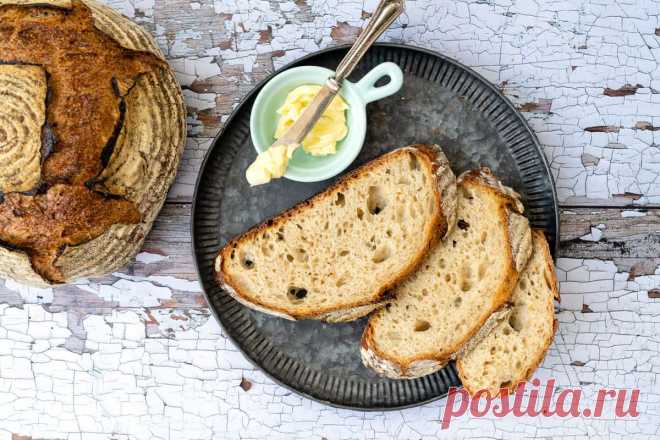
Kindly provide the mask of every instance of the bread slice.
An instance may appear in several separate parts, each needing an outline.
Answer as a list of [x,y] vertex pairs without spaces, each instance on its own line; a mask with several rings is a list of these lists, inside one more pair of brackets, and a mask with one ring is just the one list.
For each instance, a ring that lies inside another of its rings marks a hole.
[[393,291],[394,300],[371,317],[364,331],[361,343],[362,361],[380,374],[392,378],[414,378],[429,374],[443,367],[484,324],[493,313],[509,300],[517,279],[531,252],[531,233],[527,219],[522,216],[523,208],[518,195],[495,179],[487,168],[462,174],[458,182],[458,204],[456,225],[450,234],[434,248],[416,272]]
[[557,325],[554,315],[554,299],[559,300],[556,275],[553,262],[546,239],[541,231],[533,231],[533,253],[512,294],[511,303],[507,308],[510,313],[504,314],[490,333],[461,352],[457,360],[457,368],[464,387],[471,395],[481,390],[488,390],[493,397],[498,394],[501,388],[513,390],[518,383],[526,381],[542,361],[552,341]]
[[456,206],[456,180],[441,149],[436,146],[416,145],[399,149],[379,157],[347,175],[323,192],[233,239],[220,252],[215,262],[216,277],[221,286],[243,304],[258,310],[290,319],[319,319],[331,322],[351,321],[367,314],[382,304],[389,289],[414,270],[435,242],[446,234],[454,223]]

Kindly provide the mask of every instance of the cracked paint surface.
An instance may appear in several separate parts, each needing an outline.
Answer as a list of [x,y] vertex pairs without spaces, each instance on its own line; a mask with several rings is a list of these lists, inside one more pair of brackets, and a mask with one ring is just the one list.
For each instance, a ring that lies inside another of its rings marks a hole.
[[491,415],[478,419],[463,416],[455,419],[448,431],[440,430],[440,419],[446,400],[403,411],[366,413],[330,408],[298,396],[277,385],[256,369],[231,345],[209,313],[161,308],[156,309],[114,310],[107,314],[86,316],[81,325],[85,335],[83,350],[76,353],[66,348],[66,340],[72,336],[66,312],[49,313],[41,304],[0,305],[0,414],[0,431],[42,438],[89,438],[86,433],[96,433],[101,439],[120,434],[132,439],[261,438],[305,439],[396,438],[424,439],[439,438],[521,438],[525,437],[572,438],[605,438],[621,436],[628,438],[653,438],[660,434],[656,420],[660,413],[660,386],[656,377],[660,363],[658,342],[660,305],[649,293],[660,286],[660,266],[652,274],[633,277],[618,271],[613,262],[561,258],[557,262],[562,299],[558,315],[560,326],[549,354],[534,376],[544,381],[554,377],[558,389],[581,387],[584,401],[593,405],[598,388],[640,388],[639,418],[614,419],[612,405],[607,403],[601,419],[569,418],[495,418]]
[[[660,148],[660,37],[660,4],[656,1],[559,2],[553,1],[463,1],[447,2],[408,0],[406,13],[384,35],[383,41],[403,42],[437,50],[471,67],[499,86],[521,111],[537,133],[552,166],[561,202],[660,204]],[[275,69],[299,57],[334,44],[352,42],[359,28],[363,25],[377,1],[240,1],[221,0],[193,2],[179,0],[164,2],[108,2],[153,31],[177,73],[188,102],[191,134],[182,172],[171,198],[190,200],[195,175],[211,139],[243,96],[260,80]]]
[[[351,42],[376,5],[376,0],[105,0],[154,34],[181,82],[188,107],[189,136],[181,167],[167,204],[144,248],[130,267],[102,278],[50,289],[29,288],[9,280],[0,281],[0,439],[306,439],[557,438],[659,438],[660,399],[658,342],[660,306],[660,269],[652,258],[633,263],[628,272],[606,259],[561,258],[557,264],[562,300],[557,317],[561,324],[553,345],[535,377],[557,379],[557,388],[580,387],[590,404],[598,387],[641,387],[640,418],[615,420],[607,404],[602,419],[459,417],[446,432],[439,429],[445,400],[402,411],[368,413],[334,409],[302,398],[273,383],[244,359],[211,318],[191,263],[187,212],[199,166],[213,138],[244,95],[273,70],[304,55],[332,45]],[[520,110],[537,133],[556,180],[560,202],[572,206],[660,206],[660,1],[637,1],[407,0],[407,12],[384,35],[383,41],[402,42],[437,50],[475,69],[502,90]],[[596,222],[578,238],[586,244],[602,244],[609,224]],[[619,217],[630,220],[648,215],[643,209],[623,209]]]

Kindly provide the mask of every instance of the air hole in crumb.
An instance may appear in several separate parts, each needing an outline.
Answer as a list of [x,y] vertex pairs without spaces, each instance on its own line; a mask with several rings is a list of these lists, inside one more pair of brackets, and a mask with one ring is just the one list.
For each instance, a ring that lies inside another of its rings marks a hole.
[[419,169],[419,163],[418,159],[415,154],[409,153],[409,163],[410,169],[414,171]]
[[518,332],[522,329],[522,325],[517,316],[514,312],[513,312],[509,318],[509,323],[512,328],[516,331]]
[[486,273],[487,267],[485,262],[481,262],[478,269],[478,279],[481,280],[483,279]]
[[459,219],[457,223],[458,228],[465,231],[468,230],[469,226],[470,226],[468,222],[467,222],[463,219]]
[[455,307],[459,307],[462,302],[462,298],[460,297],[456,297],[454,300],[454,305]]
[[243,268],[248,269],[253,269],[255,265],[254,260],[252,256],[246,253],[241,253],[240,257],[240,261]]
[[509,336],[511,333],[510,329],[506,327],[503,329],[503,333],[505,336]]
[[375,252],[371,260],[375,263],[380,263],[388,259],[390,255],[390,251],[388,246],[380,246]]
[[304,262],[308,261],[308,257],[309,258],[305,250],[301,248],[300,248],[295,251],[296,259],[299,261]]
[[305,288],[294,287],[290,287],[287,292],[287,296],[290,301],[295,304],[296,303],[301,303],[304,299],[307,296],[308,292]]
[[344,256],[348,255],[349,253],[349,251],[348,250],[344,250],[340,252],[339,255],[343,257]]
[[362,220],[364,215],[364,211],[360,208],[357,208],[357,215],[358,219]]
[[481,244],[485,244],[487,237],[487,232],[485,231],[484,230],[481,234],[480,240]]
[[387,204],[387,200],[384,194],[384,190],[378,186],[370,186],[368,191],[367,206],[368,210],[371,214],[376,215],[383,211]]
[[464,265],[461,270],[461,282],[460,286],[462,291],[466,292],[470,290],[472,288],[471,275],[471,270],[469,266],[465,265]]
[[417,332],[422,332],[426,331],[430,329],[431,325],[428,321],[422,320],[418,320],[415,322],[414,331]]
[[439,261],[438,266],[442,269],[444,269],[446,266],[445,260],[441,258]]
[[345,197],[343,193],[339,192],[338,194],[337,192],[337,198],[334,205],[342,207],[345,205]]
[[527,284],[525,279],[521,279],[519,282],[519,287],[524,290],[525,288],[526,290]]
[[294,261],[294,257],[292,255],[288,254],[287,253],[286,257],[289,262],[293,262]]
[[391,229],[387,229],[386,233],[388,237],[392,237],[393,233]]
[[491,347],[490,351],[491,355],[494,354],[497,350],[497,348],[495,347]]

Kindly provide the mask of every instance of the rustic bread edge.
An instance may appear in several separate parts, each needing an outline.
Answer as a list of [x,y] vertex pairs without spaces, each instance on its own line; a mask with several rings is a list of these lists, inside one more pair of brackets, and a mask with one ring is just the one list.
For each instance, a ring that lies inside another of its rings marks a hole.
[[[512,264],[511,272],[506,277],[510,280],[495,295],[500,298],[495,302],[505,304],[510,296],[517,281],[519,273],[524,267],[532,252],[532,236],[527,219],[523,216],[524,208],[519,195],[512,189],[502,184],[492,173],[490,169],[483,167],[478,169],[466,171],[457,178],[457,185],[467,181],[483,186],[496,193],[505,200],[509,242],[509,253]],[[443,357],[427,357],[416,359],[406,364],[390,358],[378,350],[375,343],[372,328],[368,323],[365,328],[360,345],[360,352],[364,364],[382,376],[393,379],[411,379],[425,376],[441,369],[451,360],[455,358],[461,347],[470,341],[479,331],[485,325],[491,328],[499,321],[499,313],[492,321],[488,321],[493,314],[497,314],[502,308],[498,307],[475,331],[467,335],[460,343],[448,350],[450,354]]]
[[232,243],[236,240],[248,237],[263,229],[267,223],[276,224],[280,219],[284,219],[288,214],[297,210],[304,204],[309,203],[341,186],[343,182],[357,175],[366,168],[371,166],[386,155],[381,156],[344,176],[323,192],[281,213],[269,220],[253,227],[239,236],[229,241],[220,251],[214,262],[214,270],[217,283],[235,299],[242,304],[255,310],[291,320],[314,319],[330,322],[345,322],[354,320],[366,315],[382,306],[389,300],[388,291],[416,269],[417,265],[421,262],[436,242],[447,235],[453,226],[456,215],[456,179],[440,146],[415,144],[395,150],[415,149],[424,154],[430,159],[436,180],[436,192],[441,201],[441,210],[435,231],[423,255],[403,269],[393,281],[383,286],[372,301],[367,303],[361,302],[353,304],[347,307],[310,314],[290,314],[283,310],[268,307],[248,298],[236,289],[223,271],[223,255]]
[[[133,199],[142,215],[142,222],[134,225],[115,224],[100,236],[80,245],[64,249],[57,262],[67,283],[78,278],[100,276],[114,271],[128,264],[139,250],[163,204],[170,186],[174,180],[186,141],[186,111],[181,89],[171,69],[163,62],[163,67],[157,71],[141,76],[126,97],[139,96],[142,102],[146,101],[160,110],[152,119],[160,129],[156,134],[153,126],[149,127],[156,135],[142,151],[148,152],[149,166],[146,176],[131,184],[137,194]],[[81,0],[92,12],[96,28],[127,49],[151,53],[164,61],[164,56],[151,35],[138,25],[109,7],[92,0]],[[35,286],[44,287],[54,285],[33,270],[29,257],[25,251],[3,246],[0,242],[0,277],[6,277]],[[67,0],[0,0],[0,5],[20,4],[37,6],[46,5],[71,9],[71,2]],[[127,133],[126,127],[131,116],[127,112],[127,122],[123,130],[124,142],[129,143],[141,137]],[[108,167],[120,160],[112,155]]]

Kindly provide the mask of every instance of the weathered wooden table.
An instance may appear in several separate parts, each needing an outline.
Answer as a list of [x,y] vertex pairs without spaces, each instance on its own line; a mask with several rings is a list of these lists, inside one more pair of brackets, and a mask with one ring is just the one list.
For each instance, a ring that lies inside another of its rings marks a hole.
[[641,388],[638,418],[615,419],[611,410],[599,418],[458,418],[447,431],[439,429],[444,400],[406,411],[365,413],[339,410],[308,401],[274,384],[242,358],[211,318],[194,273],[189,236],[190,205],[195,178],[207,146],[241,97],[273,69],[319,48],[351,41],[377,1],[335,0],[111,0],[107,2],[152,31],[177,72],[188,103],[189,139],[177,181],[148,241],[134,264],[110,276],[56,289],[35,289],[0,279],[0,439],[44,438],[49,439],[151,439],[298,438],[303,439],[479,437],[488,438],[542,437],[547,438],[657,438],[660,434],[660,96],[660,1],[442,0],[407,0],[407,12],[383,38],[438,50],[472,67],[502,89],[534,127],[551,163],[561,203],[561,250],[557,266],[561,289],[560,326],[551,350],[535,377],[556,379],[558,389],[580,387],[587,400],[600,388]]

